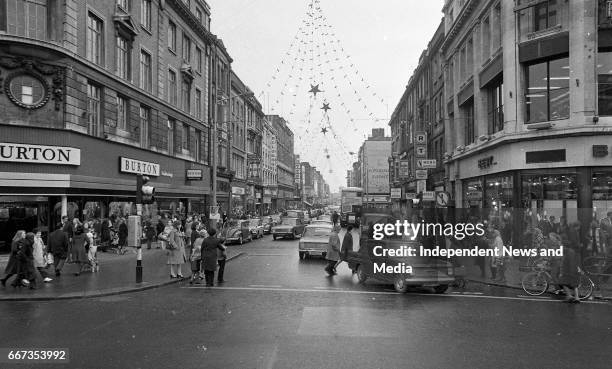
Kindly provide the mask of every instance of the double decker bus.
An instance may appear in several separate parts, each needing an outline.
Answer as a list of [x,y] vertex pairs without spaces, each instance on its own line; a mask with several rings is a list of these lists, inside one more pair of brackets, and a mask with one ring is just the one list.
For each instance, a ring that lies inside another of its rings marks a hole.
[[340,221],[342,228],[348,225],[359,226],[359,221],[361,209],[363,202],[363,189],[358,187],[348,187],[344,188],[341,188],[341,204]]

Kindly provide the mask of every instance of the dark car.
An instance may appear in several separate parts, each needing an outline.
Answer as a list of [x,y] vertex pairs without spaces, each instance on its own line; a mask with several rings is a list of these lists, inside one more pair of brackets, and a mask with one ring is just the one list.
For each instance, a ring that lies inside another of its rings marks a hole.
[[263,237],[264,233],[264,227],[261,219],[259,218],[251,218],[249,221],[249,227],[252,238],[255,239]]
[[279,225],[272,227],[272,232],[273,238],[275,241],[278,237],[289,238],[294,239],[302,235],[305,226],[301,218],[294,218],[284,217]]
[[225,244],[235,243],[242,244],[246,241],[252,241],[252,235],[250,231],[250,220],[230,220],[223,225],[221,232],[220,238],[225,240]]
[[277,224],[276,223],[271,216],[267,216],[262,219],[263,229],[263,233],[266,234],[270,234],[273,226]]

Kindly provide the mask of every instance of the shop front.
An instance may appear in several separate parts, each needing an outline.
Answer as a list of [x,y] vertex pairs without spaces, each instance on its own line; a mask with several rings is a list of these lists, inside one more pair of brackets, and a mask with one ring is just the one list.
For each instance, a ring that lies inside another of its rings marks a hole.
[[232,183],[231,192],[231,197],[232,214],[236,217],[240,217],[244,215],[247,211],[247,204],[246,199],[247,189],[245,184],[239,183]]
[[[135,214],[136,178],[138,174],[150,176],[150,185],[155,187],[155,204],[142,206],[143,219],[154,218],[164,213],[170,216],[178,216],[205,206],[210,187],[209,169],[203,165],[144,150],[131,146],[98,139],[75,132],[16,126],[3,126],[2,151],[0,162],[0,251],[7,252],[12,237],[19,228],[28,231],[39,228],[45,235],[54,229],[64,215],[82,220],[95,222],[106,218],[115,219]],[[188,178],[189,169],[201,172],[201,176]]]

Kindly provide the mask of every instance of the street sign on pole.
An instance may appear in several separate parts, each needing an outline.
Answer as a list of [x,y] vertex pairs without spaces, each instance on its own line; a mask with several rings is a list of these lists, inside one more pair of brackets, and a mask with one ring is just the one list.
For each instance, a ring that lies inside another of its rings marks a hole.
[[417,194],[416,192],[407,192],[406,194],[405,192],[405,197],[407,200],[411,200],[416,198]]
[[436,205],[440,207],[447,207],[449,204],[450,200],[450,196],[448,192],[437,192],[436,195]]
[[415,148],[415,156],[418,158],[426,158],[427,156],[427,150],[426,145],[416,145]]
[[437,164],[437,160],[435,159],[418,159],[416,162],[416,167],[419,169],[432,169],[436,168]]
[[418,145],[425,145],[427,142],[427,134],[424,132],[415,132],[415,143]]
[[424,192],[426,189],[426,180],[418,180],[416,181],[417,187],[416,193]]
[[402,189],[400,188],[391,188],[391,199],[401,199]]
[[419,169],[418,168],[415,172],[415,176],[417,180],[425,180],[428,178],[428,174],[427,170]]

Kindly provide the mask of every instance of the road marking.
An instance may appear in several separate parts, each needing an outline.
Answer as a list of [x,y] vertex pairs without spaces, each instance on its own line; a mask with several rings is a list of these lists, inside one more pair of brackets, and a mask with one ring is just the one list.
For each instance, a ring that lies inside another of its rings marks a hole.
[[539,296],[523,295],[517,295],[518,297],[525,298],[534,298],[545,299],[549,299],[549,300],[552,298],[544,296]]
[[[239,291],[263,291],[286,292],[304,292],[353,294],[376,295],[401,295],[396,292],[374,291],[339,290],[325,289],[318,289],[314,288],[310,289],[304,288],[281,288],[275,286],[253,287],[258,285],[253,285],[248,287],[217,287],[195,286],[189,286],[179,287],[185,289],[201,289]],[[492,299],[497,300],[531,301],[540,302],[563,302],[563,300],[547,299],[527,298],[504,296],[476,295],[472,294],[437,294],[411,293],[409,295],[416,296],[439,297],[462,298]],[[582,303],[591,304],[600,304],[611,305],[607,302],[588,301],[581,301]]]
[[249,285],[249,287],[262,288],[280,288],[284,286],[279,285]]
[[324,289],[333,290],[340,290],[343,288],[337,287],[314,287],[312,288],[319,289],[326,290]]
[[291,256],[294,254],[255,254],[247,253],[248,256]]

